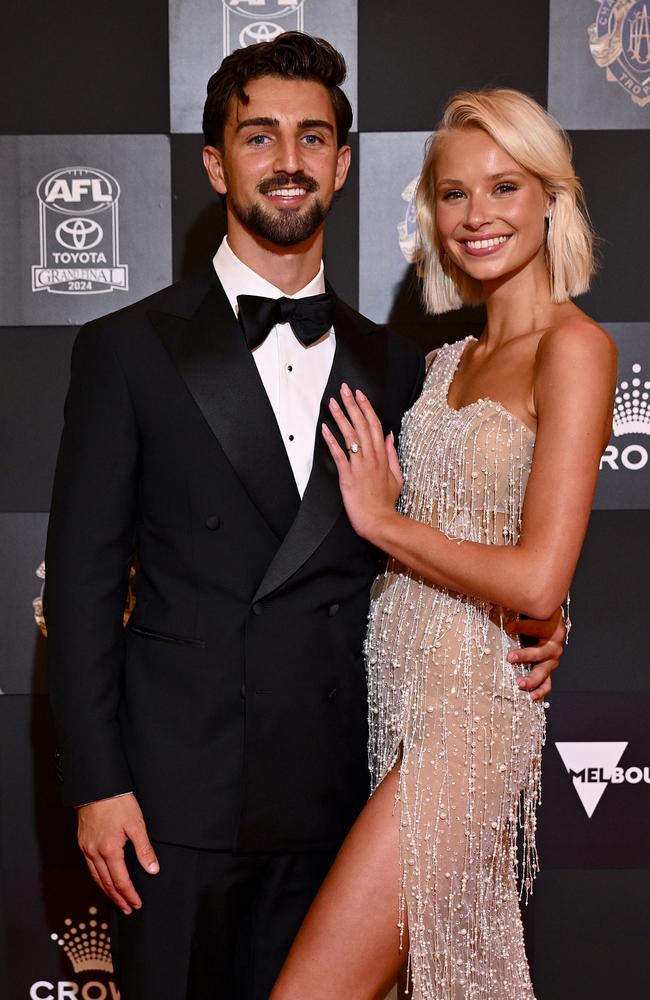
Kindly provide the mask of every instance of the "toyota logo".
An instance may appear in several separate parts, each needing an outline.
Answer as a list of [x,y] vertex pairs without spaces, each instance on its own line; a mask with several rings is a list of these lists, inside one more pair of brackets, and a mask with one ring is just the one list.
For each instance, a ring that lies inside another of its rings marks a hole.
[[251,24],[243,28],[239,36],[239,42],[242,47],[261,42],[270,42],[285,30],[276,24],[269,22],[260,21]]
[[86,250],[97,246],[103,238],[103,229],[96,221],[86,218],[71,218],[62,222],[57,226],[55,234],[58,242],[64,247],[71,250]]

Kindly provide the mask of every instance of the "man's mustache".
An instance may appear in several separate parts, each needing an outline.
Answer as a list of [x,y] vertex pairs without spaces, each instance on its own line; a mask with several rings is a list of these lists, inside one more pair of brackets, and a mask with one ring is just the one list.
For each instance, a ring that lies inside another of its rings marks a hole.
[[298,171],[291,175],[282,172],[275,174],[271,177],[263,180],[258,184],[258,191],[262,194],[267,194],[279,188],[295,186],[304,188],[308,191],[313,192],[319,190],[319,184],[314,178],[307,175],[301,171]]

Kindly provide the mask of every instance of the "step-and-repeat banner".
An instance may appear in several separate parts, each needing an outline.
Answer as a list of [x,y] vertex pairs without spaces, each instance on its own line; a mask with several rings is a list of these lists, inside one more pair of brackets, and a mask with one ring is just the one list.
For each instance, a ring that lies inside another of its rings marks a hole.
[[387,321],[428,348],[481,329],[481,311],[466,310],[435,320],[424,317],[407,254],[413,234],[413,192],[427,138],[450,91],[487,85],[510,85],[534,95],[569,129],[599,244],[600,268],[591,291],[579,304],[610,331],[620,350],[620,365],[612,438],[605,451],[592,520],[573,588],[574,630],[552,693],[540,825],[541,876],[524,919],[538,1000],[593,1000],[646,996],[650,822],[650,686],[647,597],[650,418],[649,188],[650,64],[650,2],[630,0],[455,0],[162,0],[56,4],[40,0],[12,7],[3,22],[4,100],[0,106],[0,553],[0,995],[8,1000],[115,1000],[119,995],[112,968],[106,906],[85,873],[74,843],[74,818],[59,803],[53,765],[53,736],[46,691],[41,606],[47,514],[72,342],[81,323],[138,299],[188,272],[215,249],[223,232],[223,211],[202,173],[200,122],[206,80],[229,51],[294,28],[325,36],[343,51],[350,69],[347,90],[355,111],[353,170],[328,222],[326,267],[339,294],[377,321]]

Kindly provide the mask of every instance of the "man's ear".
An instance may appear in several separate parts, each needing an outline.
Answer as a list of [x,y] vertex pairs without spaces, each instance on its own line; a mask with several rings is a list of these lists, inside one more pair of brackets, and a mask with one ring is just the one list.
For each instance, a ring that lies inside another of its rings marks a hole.
[[211,185],[218,194],[223,195],[227,194],[227,188],[223,163],[223,159],[221,151],[215,147],[211,146],[205,146],[202,153],[204,166],[206,170]]
[[350,167],[352,151],[350,146],[344,145],[339,148],[337,154],[337,158],[335,182],[335,191],[341,190],[344,185]]

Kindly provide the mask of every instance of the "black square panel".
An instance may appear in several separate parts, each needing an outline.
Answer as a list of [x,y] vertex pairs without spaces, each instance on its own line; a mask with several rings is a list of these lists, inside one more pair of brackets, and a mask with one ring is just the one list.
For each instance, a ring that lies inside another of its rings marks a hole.
[[567,871],[541,873],[534,897],[534,956],[532,966],[536,1000],[641,1000],[648,995],[647,940],[649,917],[650,871]]
[[523,90],[542,102],[546,102],[548,54],[548,0],[524,3],[519,0],[502,0],[497,4],[476,0],[465,0],[461,3],[434,3],[429,0],[359,0],[359,129],[364,132],[429,130],[435,126],[447,97],[455,91],[490,86],[508,86]]
[[0,103],[0,134],[112,133],[166,133],[169,129],[168,0],[149,0],[143,4],[130,0],[103,0],[90,4],[74,0],[59,4],[46,0],[31,0],[27,3],[3,4],[0,58],[3,74],[3,99]]
[[77,332],[74,328],[51,327],[47,328],[20,327],[0,329],[0,497],[0,512],[28,512],[49,510],[53,475],[63,421],[63,406],[69,379],[70,351]]
[[599,238],[598,253],[600,264],[591,292],[577,300],[578,305],[599,322],[636,322],[650,319],[646,277],[650,269],[650,232],[645,205],[650,157],[650,132],[639,130],[617,130],[613,131],[577,131],[571,133],[576,170],[582,181],[593,226]]
[[76,818],[73,810],[62,806],[54,771],[53,751],[56,741],[47,697],[3,696],[0,700],[0,895],[0,911],[6,915],[7,970],[2,969],[2,942],[0,938],[0,995],[7,1000],[48,995],[43,983],[53,983],[51,996],[63,995],[58,986],[76,982],[80,996],[118,997],[113,974],[106,968],[74,969],[59,940],[75,926],[81,934],[96,926],[95,936],[107,941],[109,903],[92,881],[76,842]]
[[650,541],[646,510],[609,511],[593,511],[571,590],[571,613],[573,628],[560,665],[553,678],[554,691],[575,691],[650,691],[650,677],[647,654],[649,605],[647,579],[647,568],[650,557]]

